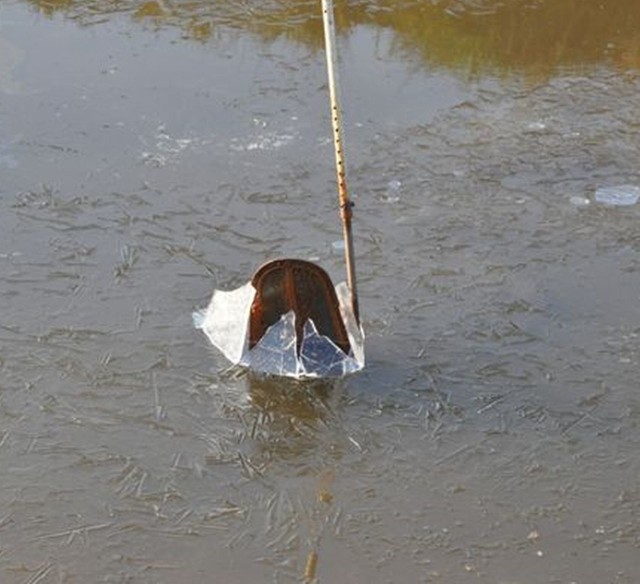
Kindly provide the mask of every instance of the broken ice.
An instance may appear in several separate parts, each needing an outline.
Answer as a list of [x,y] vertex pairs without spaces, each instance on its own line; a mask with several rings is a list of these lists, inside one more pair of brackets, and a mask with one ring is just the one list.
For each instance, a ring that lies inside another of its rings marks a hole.
[[640,187],[633,185],[621,185],[617,186],[603,187],[597,189],[595,195],[595,200],[600,203],[615,206],[628,206],[636,204],[640,198]]
[[319,334],[313,320],[307,320],[303,328],[303,337],[298,355],[295,321],[296,315],[291,311],[283,315],[278,322],[269,327],[255,347],[249,349],[248,344],[250,312],[256,290],[250,282],[234,291],[215,290],[208,308],[193,314],[194,326],[204,332],[212,343],[232,362],[262,373],[299,378],[306,377],[339,377],[361,370],[364,365],[364,335],[350,308],[349,291],[344,281],[335,287],[342,316],[352,349],[348,356],[326,336]]

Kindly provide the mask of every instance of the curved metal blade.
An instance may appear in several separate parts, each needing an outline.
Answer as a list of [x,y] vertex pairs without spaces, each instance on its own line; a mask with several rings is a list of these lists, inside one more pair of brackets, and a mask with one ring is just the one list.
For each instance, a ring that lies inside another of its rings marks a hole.
[[293,310],[296,317],[295,323],[298,355],[300,354],[304,325],[307,320],[312,320],[319,334],[326,336],[348,356],[350,349],[350,343],[340,311],[339,304],[334,287],[328,274],[314,263],[297,259],[277,259],[262,265],[252,278],[252,284],[257,291],[251,307],[249,331],[249,349],[253,348],[260,340],[268,328],[279,321],[281,316]]

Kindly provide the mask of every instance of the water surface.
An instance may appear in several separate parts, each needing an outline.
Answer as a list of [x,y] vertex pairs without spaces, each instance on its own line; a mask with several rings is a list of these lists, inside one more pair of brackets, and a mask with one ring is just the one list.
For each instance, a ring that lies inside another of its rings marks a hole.
[[315,2],[13,1],[0,4],[0,563],[2,583],[356,582],[637,583],[640,536],[639,261],[638,208],[599,204],[594,195],[602,187],[639,184],[639,10],[633,2],[375,2],[337,3],[350,184],[356,203],[354,226],[367,349],[366,371],[338,382],[295,383],[257,377],[229,367],[190,323],[192,309],[205,306],[214,287],[238,287],[266,259],[289,254],[319,262],[337,281],[343,273],[333,167],[320,19]]

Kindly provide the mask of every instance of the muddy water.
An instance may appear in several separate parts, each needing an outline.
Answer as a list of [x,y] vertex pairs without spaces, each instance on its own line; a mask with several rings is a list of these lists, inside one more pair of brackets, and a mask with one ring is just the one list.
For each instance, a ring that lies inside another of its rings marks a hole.
[[295,383],[253,377],[228,366],[191,325],[190,312],[206,304],[213,287],[232,288],[244,282],[262,261],[282,254],[314,259],[339,279],[344,267],[334,244],[339,239],[320,27],[315,2],[8,1],[0,3],[0,576],[2,584],[267,582],[634,583],[640,580],[639,230],[640,207],[600,204],[594,193],[603,186],[640,185],[638,8],[634,2],[417,2],[339,3],[338,14],[348,160],[356,207],[355,231],[368,360],[365,372],[338,382]]

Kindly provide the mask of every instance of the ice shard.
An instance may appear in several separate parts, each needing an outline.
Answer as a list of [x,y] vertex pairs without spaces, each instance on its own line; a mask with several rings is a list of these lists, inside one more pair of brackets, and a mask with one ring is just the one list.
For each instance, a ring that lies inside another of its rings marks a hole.
[[214,346],[220,350],[231,363],[247,367],[256,372],[296,378],[311,377],[339,377],[358,371],[364,367],[364,335],[351,310],[348,286],[343,282],[335,287],[340,307],[340,311],[350,341],[351,349],[348,355],[327,337],[319,333],[313,321],[308,319],[303,326],[303,336],[299,351],[296,330],[296,315],[293,310],[282,315],[279,321],[270,326],[257,344],[250,350],[248,341],[251,306],[257,290],[249,283],[232,291],[215,290],[207,308],[193,314],[194,325],[203,331]]

